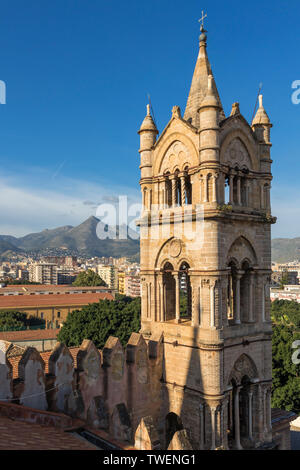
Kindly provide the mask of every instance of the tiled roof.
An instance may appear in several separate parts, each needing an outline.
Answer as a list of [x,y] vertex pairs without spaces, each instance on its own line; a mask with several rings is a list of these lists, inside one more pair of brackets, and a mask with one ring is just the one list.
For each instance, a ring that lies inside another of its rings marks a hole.
[[56,339],[57,336],[60,330],[58,329],[42,329],[38,330],[32,330],[16,331],[0,332],[0,340],[4,340],[10,342],[33,340]]
[[63,306],[82,306],[91,303],[95,303],[101,300],[107,299],[108,300],[113,300],[112,294],[108,293],[88,293],[84,294],[62,294],[44,295],[4,296],[0,296],[0,309],[11,308],[29,308]]
[[272,409],[271,412],[271,419],[273,431],[279,428],[281,425],[289,423],[294,420],[297,416],[294,412],[290,411],[283,410],[277,409]]
[[70,433],[64,432],[64,430],[53,427],[43,426],[36,424],[28,423],[20,421],[15,421],[5,417],[0,417],[0,433],[1,437],[0,442],[0,450],[96,450],[96,448],[91,444]]
[[57,291],[76,291],[80,290],[85,291],[93,291],[101,289],[104,293],[106,290],[110,290],[109,288],[102,286],[75,286],[63,284],[64,285],[53,285],[45,284],[43,285],[9,285],[5,287],[0,288],[0,293],[16,292],[27,293],[39,291],[50,291],[48,292]]

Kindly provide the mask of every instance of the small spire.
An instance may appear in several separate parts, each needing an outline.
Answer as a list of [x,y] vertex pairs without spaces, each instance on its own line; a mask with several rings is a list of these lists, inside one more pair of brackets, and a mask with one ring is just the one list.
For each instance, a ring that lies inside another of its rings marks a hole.
[[207,85],[207,91],[206,95],[202,101],[199,108],[200,109],[203,107],[209,107],[207,106],[213,107],[217,107],[221,109],[221,107],[218,99],[218,95],[215,88],[214,87],[214,81],[213,76],[211,73],[209,76],[208,74]]
[[147,113],[144,119],[140,128],[139,132],[144,131],[152,131],[158,134],[158,131],[153,119],[151,115],[151,111],[150,104],[147,104],[146,109],[147,107]]
[[255,125],[271,125],[270,120],[264,108],[263,103],[263,96],[261,93],[259,96],[259,107],[255,116],[252,122],[252,126]]

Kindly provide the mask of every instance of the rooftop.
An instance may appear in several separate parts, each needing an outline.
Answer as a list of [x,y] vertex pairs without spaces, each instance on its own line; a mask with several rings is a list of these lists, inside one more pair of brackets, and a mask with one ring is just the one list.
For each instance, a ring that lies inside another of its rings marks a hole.
[[113,296],[111,293],[101,292],[102,293],[66,294],[38,295],[12,296],[4,296],[0,297],[0,309],[13,308],[27,308],[59,306],[82,306],[91,303],[96,303],[100,300],[113,300]]
[[51,339],[56,339],[57,336],[60,330],[58,329],[41,329],[39,330],[32,330],[14,331],[0,332],[0,340],[11,342],[26,341],[36,340]]

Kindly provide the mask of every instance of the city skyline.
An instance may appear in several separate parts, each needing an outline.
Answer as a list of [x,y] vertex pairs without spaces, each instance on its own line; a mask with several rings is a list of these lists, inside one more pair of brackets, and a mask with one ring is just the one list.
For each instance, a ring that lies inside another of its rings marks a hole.
[[[149,92],[160,134],[168,122],[173,104],[184,109],[198,50],[199,22],[202,10],[206,11],[205,27],[208,31],[208,53],[226,115],[230,113],[231,103],[239,100],[242,114],[251,121],[259,84],[263,83],[264,104],[272,123],[273,161],[272,208],[279,221],[272,229],[273,237],[295,237],[300,235],[300,224],[297,220],[300,204],[297,188],[297,122],[300,106],[292,103],[292,83],[300,77],[296,62],[297,12],[300,8],[294,0],[286,11],[280,2],[254,2],[251,18],[247,6],[233,0],[224,5],[217,0],[213,7],[206,0],[200,5],[195,0],[183,5],[175,0],[171,12],[168,3],[155,1],[142,6],[135,0],[125,5],[118,0],[117,5],[89,2],[54,2],[40,7],[37,0],[26,6],[16,0],[4,6],[1,20],[2,68],[0,79],[5,82],[7,89],[6,104],[0,106],[1,144],[0,157],[1,169],[0,182],[4,196],[0,202],[1,219],[0,234],[19,236],[65,225],[76,225],[95,213],[98,203],[111,202],[120,195],[128,195],[131,203],[140,202],[140,190],[137,183],[139,170],[138,141],[137,131],[144,117]],[[238,7],[239,22],[235,21],[233,13]],[[224,41],[232,46],[222,47]],[[294,172],[287,171],[293,166]]]

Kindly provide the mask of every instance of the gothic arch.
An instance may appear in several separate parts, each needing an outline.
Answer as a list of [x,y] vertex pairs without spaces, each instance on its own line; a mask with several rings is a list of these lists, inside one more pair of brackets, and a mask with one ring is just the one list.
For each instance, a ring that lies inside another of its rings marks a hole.
[[162,245],[160,249],[157,254],[154,266],[154,268],[162,269],[165,263],[169,262],[173,265],[175,270],[178,270],[181,264],[185,262],[189,265],[191,269],[193,267],[193,263],[187,255],[184,242],[180,239],[175,237],[171,237],[171,238],[165,241]]
[[228,251],[227,258],[227,266],[231,259],[233,259],[238,262],[238,267],[241,268],[243,262],[246,260],[253,266],[257,264],[257,256],[255,251],[252,245],[247,238],[243,236],[239,236],[231,245]]
[[[234,141],[240,142],[245,149],[248,155],[250,163],[251,168],[250,166],[249,170],[259,171],[259,162],[256,155],[256,150],[254,146],[249,139],[245,132],[241,129],[235,129],[228,132],[229,133],[225,136],[220,149],[220,161],[224,164],[228,164],[226,153],[229,148]],[[239,166],[241,170],[243,165],[242,161]]]
[[[185,166],[193,167],[198,165],[199,163],[198,153],[191,139],[185,135],[177,132],[174,132],[168,136],[157,151],[154,160],[153,175],[156,176],[166,171],[170,171],[172,173],[174,169],[178,166],[181,172]],[[171,157],[169,156],[174,155],[173,159],[174,163],[169,160],[164,162],[165,159]],[[183,154],[179,160],[179,155],[182,151],[184,155]],[[178,151],[176,153],[176,145],[179,145]],[[181,158],[184,156],[186,158]]]
[[228,386],[233,380],[237,385],[237,386],[241,385],[244,377],[246,377],[251,380],[252,379],[258,379],[258,371],[256,366],[254,362],[251,357],[246,354],[242,354],[235,362],[233,367],[228,378],[227,382]]

